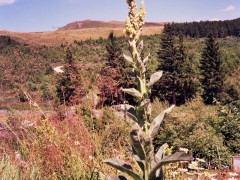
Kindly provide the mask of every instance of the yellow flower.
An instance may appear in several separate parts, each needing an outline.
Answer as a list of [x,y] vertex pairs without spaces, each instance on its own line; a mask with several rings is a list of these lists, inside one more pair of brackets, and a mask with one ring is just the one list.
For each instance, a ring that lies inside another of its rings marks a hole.
[[172,151],[173,147],[169,148],[168,146],[165,151],[166,156],[167,155],[171,155],[172,153]]
[[140,5],[140,10],[139,14],[140,20],[143,20],[144,19],[146,15],[145,10],[145,6],[143,0]]
[[205,176],[210,177],[211,173],[209,172],[204,172]]

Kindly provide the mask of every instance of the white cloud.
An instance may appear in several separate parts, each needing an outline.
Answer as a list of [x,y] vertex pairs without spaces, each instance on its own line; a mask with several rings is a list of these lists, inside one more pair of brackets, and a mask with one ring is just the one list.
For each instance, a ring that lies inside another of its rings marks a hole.
[[224,9],[222,9],[222,11],[227,12],[227,11],[231,11],[235,9],[235,6],[231,5],[230,5]]
[[196,21],[196,22],[205,21],[221,21],[223,19],[215,18],[204,20],[200,18],[199,17]]
[[210,21],[221,21],[222,19],[217,18],[214,18],[210,19]]
[[8,5],[12,4],[16,2],[16,0],[0,0],[0,6],[3,5]]

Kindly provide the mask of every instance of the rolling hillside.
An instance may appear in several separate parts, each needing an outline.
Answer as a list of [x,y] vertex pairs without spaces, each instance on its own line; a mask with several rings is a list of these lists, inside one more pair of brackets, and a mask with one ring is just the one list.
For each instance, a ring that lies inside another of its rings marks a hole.
[[[58,28],[58,30],[74,30],[78,29],[95,28],[124,28],[125,26],[125,22],[117,21],[109,21],[107,22],[103,21],[99,21],[85,20],[83,21],[78,21],[70,23],[65,26]],[[163,27],[164,23],[162,22],[163,23],[150,22],[146,22],[144,26],[145,28],[148,27]]]
[[[41,32],[20,32],[4,31],[0,31],[0,35],[10,36],[12,38],[22,43],[29,44],[34,44],[50,46],[58,46],[64,43],[72,43],[76,40],[79,41],[89,39],[89,38],[94,39],[98,39],[99,37],[106,38],[112,30],[116,36],[123,36],[123,31],[125,24],[124,22],[112,21],[108,22],[98,21],[84,20],[86,21],[79,21],[67,24],[67,25],[62,27],[55,31]],[[162,31],[164,23],[145,23],[142,34],[143,35],[160,34]]]

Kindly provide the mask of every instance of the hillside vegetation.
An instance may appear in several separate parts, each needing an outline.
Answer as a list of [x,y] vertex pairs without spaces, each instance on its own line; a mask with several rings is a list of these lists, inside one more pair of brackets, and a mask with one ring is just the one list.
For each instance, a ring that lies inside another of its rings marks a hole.
[[[147,109],[139,106],[139,101],[126,95],[119,89],[125,86],[136,88],[136,73],[123,58],[124,52],[125,58],[130,55],[127,41],[122,28],[106,28],[93,28],[73,30],[60,30],[52,32],[30,33],[10,32],[4,31],[0,32],[0,110],[7,110],[0,122],[1,147],[0,152],[0,179],[106,179],[107,175],[120,173],[104,164],[101,160],[113,157],[117,157],[131,164],[134,172],[141,172],[132,156],[129,133],[132,122],[122,113],[115,111],[121,109],[118,104],[129,103],[138,106],[141,114]],[[224,166],[232,166],[230,157],[240,153],[239,143],[240,139],[239,126],[240,90],[239,86],[240,74],[240,38],[233,36],[215,39],[207,37],[194,38],[184,35],[181,40],[175,33],[169,33],[173,42],[172,47],[176,60],[186,61],[191,73],[192,78],[196,84],[196,93],[184,102],[178,103],[178,98],[172,113],[165,118],[153,141],[156,152],[166,142],[169,147],[165,152],[174,153],[181,148],[187,148],[192,157],[206,159],[202,166],[209,170],[220,169]],[[221,93],[207,106],[202,98],[204,90],[200,80],[203,75],[200,69],[207,40],[212,40],[222,61],[224,77]],[[143,40],[144,44],[138,48],[142,49],[141,58],[148,57],[146,64],[146,79],[148,80],[164,61],[159,61],[160,58],[169,57],[164,53],[165,34],[161,34],[163,27],[147,27],[145,31],[144,25],[139,41]],[[166,94],[173,94],[170,90],[162,97],[156,96],[151,99],[152,105],[152,111],[147,117],[150,122],[163,110],[169,107],[172,102]],[[63,66],[63,73],[54,72],[53,68]],[[166,165],[166,178],[172,167]],[[175,63],[176,69],[187,67]],[[181,89],[181,79],[175,84]],[[229,176],[224,171],[218,176]],[[29,115],[23,110],[29,110]],[[182,174],[179,178],[185,179]],[[171,79],[175,77],[170,73]],[[173,72],[179,77],[178,72]]]

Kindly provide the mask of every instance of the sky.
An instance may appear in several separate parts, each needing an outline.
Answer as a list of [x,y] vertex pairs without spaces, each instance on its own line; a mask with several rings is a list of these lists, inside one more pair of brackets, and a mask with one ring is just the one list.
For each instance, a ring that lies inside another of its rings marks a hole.
[[[60,27],[64,26],[69,23],[76,21],[80,21],[88,19],[92,20],[113,21],[111,20],[121,21],[125,21],[128,11],[128,5],[126,4],[126,0],[0,0],[0,30],[5,30],[23,32],[32,32],[53,31]],[[235,19],[240,17],[240,0],[145,0],[145,7],[147,15],[144,22],[187,22],[213,20],[228,20]],[[141,0],[137,0],[138,7],[139,7]]]

